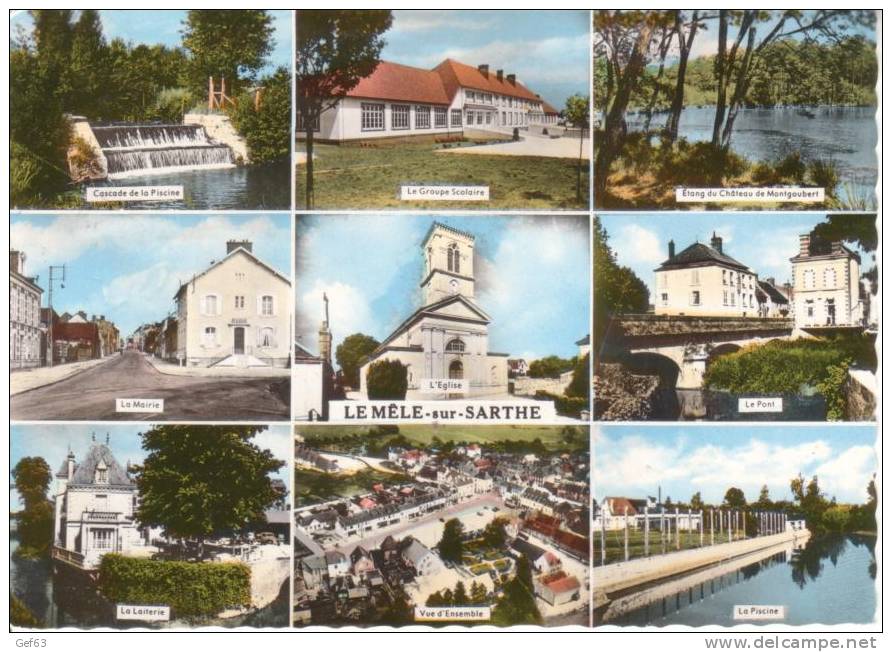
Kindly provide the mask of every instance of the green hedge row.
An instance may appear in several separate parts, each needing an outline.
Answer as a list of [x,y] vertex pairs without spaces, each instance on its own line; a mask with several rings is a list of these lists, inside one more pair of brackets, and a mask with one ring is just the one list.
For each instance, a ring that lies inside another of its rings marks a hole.
[[99,584],[102,594],[111,602],[147,605],[169,605],[175,617],[214,616],[227,609],[250,606],[250,568],[240,563],[205,563],[155,560],[127,557],[117,554],[105,554],[102,559],[99,571]]
[[536,390],[534,398],[538,400],[550,400],[554,402],[556,411],[560,415],[578,419],[582,410],[589,410],[589,400],[585,397],[571,397],[555,394],[542,390]]

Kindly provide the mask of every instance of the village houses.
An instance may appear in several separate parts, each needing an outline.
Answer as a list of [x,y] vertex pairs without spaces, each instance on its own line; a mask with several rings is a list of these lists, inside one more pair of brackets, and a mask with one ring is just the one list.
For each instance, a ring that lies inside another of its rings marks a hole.
[[790,259],[792,264],[795,319],[797,327],[862,326],[864,321],[865,307],[861,297],[860,270],[860,257],[841,242],[827,242],[803,233],[800,237],[798,254]]

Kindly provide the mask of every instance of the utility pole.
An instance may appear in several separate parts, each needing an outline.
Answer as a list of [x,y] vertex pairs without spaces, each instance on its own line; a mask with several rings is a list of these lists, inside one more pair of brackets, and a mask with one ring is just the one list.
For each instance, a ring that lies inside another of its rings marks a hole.
[[47,335],[48,343],[47,366],[52,367],[54,360],[53,320],[53,295],[54,283],[59,280],[61,289],[65,289],[66,271],[66,264],[59,266],[50,265],[49,270],[48,303],[48,326]]

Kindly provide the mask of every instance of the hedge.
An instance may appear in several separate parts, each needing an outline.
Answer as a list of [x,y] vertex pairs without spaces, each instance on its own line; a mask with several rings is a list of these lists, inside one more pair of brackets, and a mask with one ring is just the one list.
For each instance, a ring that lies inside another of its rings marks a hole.
[[550,393],[543,390],[536,390],[534,397],[537,400],[550,400],[554,402],[556,412],[560,415],[569,417],[579,419],[582,411],[589,409],[589,402],[588,398],[582,397],[571,397]]
[[126,557],[119,554],[109,553],[102,557],[99,572],[99,587],[102,594],[110,601],[117,603],[131,603],[143,605],[168,605],[176,617],[213,616],[227,609],[249,607],[251,600],[250,578],[251,572],[249,567],[241,563],[195,562],[166,561]]

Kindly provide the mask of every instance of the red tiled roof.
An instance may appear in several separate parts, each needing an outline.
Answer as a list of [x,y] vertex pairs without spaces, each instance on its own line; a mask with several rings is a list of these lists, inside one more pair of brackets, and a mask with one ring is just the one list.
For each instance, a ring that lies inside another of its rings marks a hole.
[[94,323],[64,322],[54,324],[52,334],[55,341],[88,341],[93,342],[98,341],[98,326]]
[[381,61],[371,75],[362,79],[347,95],[351,97],[418,102],[432,104],[448,105],[450,101],[439,75],[432,71],[422,69],[385,61]]
[[554,114],[556,115],[560,113],[560,111],[544,100],[542,100],[543,112],[546,114]]
[[573,576],[566,576],[544,584],[554,593],[559,594],[578,590],[580,587],[579,581]]
[[543,101],[520,82],[510,83],[506,76],[500,81],[494,71],[485,75],[476,68],[448,58],[432,70],[427,70],[381,60],[372,74],[362,79],[346,96],[358,98],[389,100],[445,105],[450,104],[457,91],[461,87],[535,101]]
[[477,68],[450,59],[446,59],[434,69],[442,78],[450,98],[454,97],[459,86],[484,91],[535,101],[541,101],[534,93],[518,82],[511,84],[505,75],[500,82],[495,72],[491,70],[486,76]]

